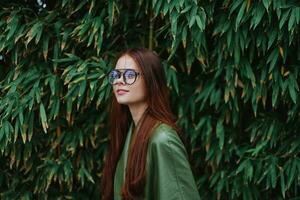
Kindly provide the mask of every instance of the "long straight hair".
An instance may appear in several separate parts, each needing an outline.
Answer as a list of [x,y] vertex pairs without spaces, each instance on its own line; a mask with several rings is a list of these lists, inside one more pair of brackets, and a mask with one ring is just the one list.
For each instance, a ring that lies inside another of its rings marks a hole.
[[[169,99],[169,92],[166,81],[164,70],[160,60],[157,54],[144,48],[133,48],[135,49],[130,49],[121,54],[119,58],[125,55],[130,56],[136,63],[142,72],[145,83],[147,100],[146,101],[148,106],[140,121],[133,140],[131,147],[128,152],[127,166],[124,183],[121,189],[121,193],[122,199],[135,199],[144,195],[144,191],[146,180],[146,162],[148,142],[154,127],[161,122],[168,125],[180,133],[178,128],[176,125],[176,119],[171,110]],[[132,122],[132,118],[128,106],[119,104],[113,94],[113,97],[110,110],[110,133],[109,137],[110,141],[110,145],[106,156],[101,185],[102,200],[112,200],[114,197],[113,191],[114,177],[116,166],[121,154],[125,141],[129,127]]]

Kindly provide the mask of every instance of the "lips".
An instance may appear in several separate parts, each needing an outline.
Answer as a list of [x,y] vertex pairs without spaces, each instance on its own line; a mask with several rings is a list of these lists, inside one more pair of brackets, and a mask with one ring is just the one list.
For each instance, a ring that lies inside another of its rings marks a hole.
[[127,93],[128,92],[130,91],[128,90],[123,89],[119,89],[115,92],[119,95],[122,95]]

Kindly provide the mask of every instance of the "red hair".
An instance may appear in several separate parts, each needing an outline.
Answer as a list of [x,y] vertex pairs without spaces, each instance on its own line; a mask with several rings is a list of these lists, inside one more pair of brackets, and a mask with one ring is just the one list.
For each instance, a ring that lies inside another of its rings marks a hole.
[[[122,53],[120,57],[127,55],[131,57],[139,67],[144,77],[145,84],[146,88],[147,102],[148,107],[139,123],[139,127],[132,143],[133,150],[131,147],[128,152],[127,167],[124,183],[121,190],[122,199],[134,199],[143,196],[146,180],[146,162],[148,142],[151,136],[152,130],[159,122],[165,123],[176,130],[179,134],[179,130],[175,124],[176,120],[170,108],[169,95],[169,91],[166,82],[165,74],[160,60],[157,54],[149,50],[142,48],[134,48]],[[113,98],[110,111],[110,145],[106,157],[101,185],[102,199],[107,200],[114,199],[113,189],[114,173],[115,175],[116,166],[122,152],[129,127],[132,122],[132,118],[128,106],[119,104],[113,94]]]

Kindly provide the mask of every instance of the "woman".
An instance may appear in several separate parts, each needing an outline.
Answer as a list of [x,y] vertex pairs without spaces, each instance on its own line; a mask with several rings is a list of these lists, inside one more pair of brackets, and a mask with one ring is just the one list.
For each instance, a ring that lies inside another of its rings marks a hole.
[[114,69],[108,75],[109,83],[113,85],[113,93],[114,93],[110,115],[110,144],[104,167],[101,187],[102,191],[102,199],[108,200],[131,199],[162,200],[183,199],[192,200],[200,199],[191,169],[187,159],[187,152],[178,134],[178,130],[175,124],[175,119],[171,111],[168,96],[168,90],[162,65],[158,56],[151,51],[143,48],[137,48],[135,49],[129,49],[120,56]]

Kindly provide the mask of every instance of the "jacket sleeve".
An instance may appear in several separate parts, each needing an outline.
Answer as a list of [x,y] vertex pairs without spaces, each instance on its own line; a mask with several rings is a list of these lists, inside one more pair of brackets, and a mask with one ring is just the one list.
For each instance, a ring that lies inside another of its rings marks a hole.
[[176,132],[168,126],[164,125],[159,127],[152,136],[149,144],[150,146],[150,152],[149,161],[148,165],[150,166],[148,180],[149,187],[151,199],[160,200],[199,200],[200,198],[195,182],[189,163],[187,159],[187,153],[185,148],[182,142]]

